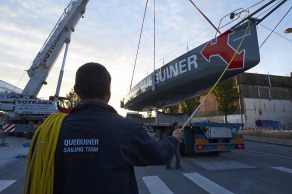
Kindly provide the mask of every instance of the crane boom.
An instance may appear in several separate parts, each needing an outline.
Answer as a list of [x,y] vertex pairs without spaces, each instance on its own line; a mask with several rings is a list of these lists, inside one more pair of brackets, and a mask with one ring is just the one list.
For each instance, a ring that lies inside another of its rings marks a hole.
[[[85,12],[86,6],[89,0],[71,0],[61,16],[38,53],[27,72],[30,78],[21,94],[13,91],[9,92],[8,91],[0,92],[0,111],[5,111],[3,126],[0,123],[0,131],[2,127],[3,132],[13,132],[17,134],[27,132],[28,136],[26,136],[31,138],[31,135],[46,118],[50,114],[60,111],[66,113],[70,112],[71,104],[69,98],[58,97],[68,48],[70,41],[71,34],[74,30],[78,22]],[[37,96],[43,84],[46,84],[46,80],[55,62],[62,50],[62,49],[66,43],[66,48],[61,71],[55,96],[51,96],[49,100],[38,99]],[[10,130],[6,130],[8,125]]]
[[66,41],[70,41],[70,36],[71,32],[74,32],[75,27],[79,20],[85,12],[85,8],[89,0],[71,0],[69,4],[65,9],[63,13],[57,23],[53,29],[39,52],[32,63],[31,67],[27,71],[30,78],[22,93],[23,96],[27,98],[36,98],[43,84],[46,84],[46,78],[48,77],[49,73],[60,53]]

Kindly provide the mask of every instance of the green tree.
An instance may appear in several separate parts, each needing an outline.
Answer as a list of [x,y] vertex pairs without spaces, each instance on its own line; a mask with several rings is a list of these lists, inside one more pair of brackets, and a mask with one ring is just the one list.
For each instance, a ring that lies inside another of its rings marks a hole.
[[218,111],[224,114],[225,122],[227,122],[227,115],[234,113],[237,109],[237,107],[235,104],[239,97],[239,95],[237,91],[237,89],[233,88],[234,84],[234,80],[233,78],[218,84],[220,85],[216,86],[213,92],[215,95],[216,99],[219,104],[218,109]]
[[70,100],[72,104],[72,106],[74,106],[80,101],[80,97],[76,94],[73,88],[72,88],[68,94],[66,94],[66,98],[67,96]]
[[187,113],[189,117],[190,116],[191,116],[195,109],[199,106],[200,102],[200,96],[198,96],[193,98],[192,98],[185,101],[180,104],[182,113]]
[[162,112],[167,113],[173,114],[178,113],[179,107],[179,105],[174,105],[176,106],[170,106],[163,109],[162,108]]

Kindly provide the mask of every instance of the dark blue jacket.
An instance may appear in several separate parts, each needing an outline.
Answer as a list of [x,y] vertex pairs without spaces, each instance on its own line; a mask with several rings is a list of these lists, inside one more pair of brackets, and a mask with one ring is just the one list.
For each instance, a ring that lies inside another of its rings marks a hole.
[[138,192],[134,169],[134,166],[165,165],[172,156],[177,146],[177,141],[175,137],[170,137],[161,142],[157,142],[148,135],[145,130],[140,124],[124,118],[118,114],[112,107],[98,100],[83,100],[70,112],[63,122],[60,133],[55,155],[54,194],[82,194],[105,194],[109,193],[116,194],[134,194]]

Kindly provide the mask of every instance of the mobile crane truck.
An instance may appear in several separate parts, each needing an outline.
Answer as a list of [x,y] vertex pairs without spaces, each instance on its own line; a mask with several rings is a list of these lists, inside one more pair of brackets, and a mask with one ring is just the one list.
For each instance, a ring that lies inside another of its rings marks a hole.
[[[43,123],[47,116],[56,112],[63,112],[68,113],[70,110],[70,103],[68,98],[63,97],[59,97],[59,93],[61,85],[68,48],[71,37],[71,33],[75,31],[75,27],[79,20],[84,15],[86,6],[89,0],[71,0],[53,29],[39,52],[33,61],[31,66],[27,71],[28,75],[30,78],[21,94],[13,92],[4,92],[0,93],[0,111],[6,112],[2,124],[2,129],[3,133],[14,132],[17,134],[27,132],[27,137],[31,138],[38,126]],[[38,99],[37,96],[42,86],[46,84],[46,80],[60,53],[65,44],[65,48],[63,61],[58,81],[55,95],[50,97],[49,100]]]

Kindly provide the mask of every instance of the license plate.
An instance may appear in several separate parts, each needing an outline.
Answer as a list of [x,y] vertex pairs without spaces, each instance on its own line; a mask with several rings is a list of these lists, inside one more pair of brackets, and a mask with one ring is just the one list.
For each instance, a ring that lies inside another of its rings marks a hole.
[[216,145],[216,148],[219,149],[224,149],[226,147],[223,145]]

